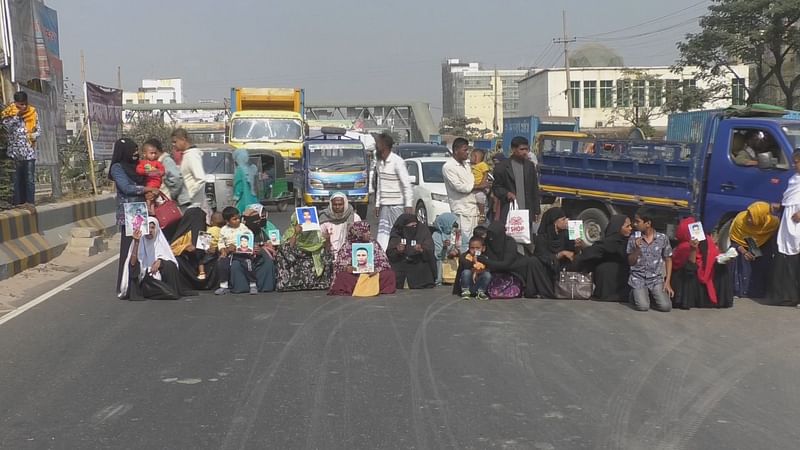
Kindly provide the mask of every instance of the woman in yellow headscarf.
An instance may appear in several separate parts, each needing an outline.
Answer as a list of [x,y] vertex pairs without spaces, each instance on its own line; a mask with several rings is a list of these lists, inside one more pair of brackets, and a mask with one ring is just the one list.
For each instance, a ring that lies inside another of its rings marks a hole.
[[[755,202],[736,216],[732,223],[730,233],[731,246],[737,250],[740,255],[733,267],[734,291],[735,295],[741,297],[760,298],[765,296],[767,283],[771,269],[774,246],[773,238],[776,234],[781,220],[772,214],[772,207],[766,202]],[[750,248],[754,244],[756,248]]]

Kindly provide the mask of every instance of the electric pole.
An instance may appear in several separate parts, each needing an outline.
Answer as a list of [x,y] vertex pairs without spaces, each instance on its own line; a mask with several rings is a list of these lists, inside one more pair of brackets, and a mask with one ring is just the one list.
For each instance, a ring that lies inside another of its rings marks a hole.
[[494,74],[494,81],[493,85],[494,91],[493,95],[494,105],[493,129],[493,133],[496,138],[498,131],[498,97],[497,99],[498,92],[498,88],[499,80],[498,75],[498,71],[495,67]]
[[572,42],[577,42],[575,37],[570,38],[567,36],[566,17],[566,11],[562,9],[562,21],[563,37],[552,39],[555,44],[564,44],[564,52],[566,87],[565,94],[566,92],[567,103],[568,117],[572,117],[573,115],[572,111],[573,107],[571,93],[570,66],[569,65],[569,53],[568,44]]

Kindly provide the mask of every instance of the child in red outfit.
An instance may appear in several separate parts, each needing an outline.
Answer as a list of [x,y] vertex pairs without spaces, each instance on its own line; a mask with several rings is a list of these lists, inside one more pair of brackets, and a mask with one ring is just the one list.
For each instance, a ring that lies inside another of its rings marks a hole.
[[137,174],[146,176],[145,187],[160,188],[162,184],[162,178],[165,173],[165,169],[162,163],[158,159],[158,153],[156,148],[146,144],[143,149],[144,153],[144,159],[139,162],[136,169]]

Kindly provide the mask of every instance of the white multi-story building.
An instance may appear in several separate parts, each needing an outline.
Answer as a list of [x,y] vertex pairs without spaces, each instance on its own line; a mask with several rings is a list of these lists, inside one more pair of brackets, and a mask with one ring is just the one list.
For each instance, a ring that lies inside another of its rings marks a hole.
[[[572,101],[572,115],[580,118],[581,128],[594,128],[629,125],[619,114],[621,109],[638,107],[650,109],[652,127],[667,127],[667,115],[660,112],[660,108],[671,94],[686,86],[706,87],[702,81],[695,82],[696,69],[686,68],[681,75],[673,73],[668,66],[652,67],[582,67],[571,69],[569,94]],[[568,116],[566,74],[562,67],[536,71],[519,81],[519,101],[518,116]],[[745,65],[735,65],[719,79],[729,87],[727,98],[707,103],[703,108],[715,108],[726,107],[732,104],[745,104],[749,68]]]
[[142,85],[137,92],[123,92],[123,104],[158,104],[183,103],[182,78],[171,78],[169,79],[148,79],[142,80]]
[[64,77],[64,91],[66,136],[68,140],[76,139],[83,129],[83,124],[86,112],[85,109],[84,96],[79,87],[68,78],[70,77]]

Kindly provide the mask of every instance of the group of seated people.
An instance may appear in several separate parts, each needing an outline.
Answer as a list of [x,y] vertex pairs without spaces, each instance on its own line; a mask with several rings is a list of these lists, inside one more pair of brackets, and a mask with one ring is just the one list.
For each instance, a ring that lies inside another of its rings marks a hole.
[[[653,212],[643,208],[632,218],[620,214],[611,217],[602,239],[590,245],[579,239],[569,240],[567,213],[559,207],[549,208],[542,217],[532,256],[524,254],[517,242],[506,234],[503,222],[476,227],[472,236],[461,237],[455,215],[442,214],[431,228],[419,222],[414,214],[401,214],[392,228],[388,246],[384,250],[372,236],[369,224],[357,215],[344,194],[335,194],[320,215],[320,230],[304,231],[295,213],[277,243],[273,236],[278,229],[268,220],[267,210],[256,203],[241,213],[233,206],[213,214],[207,226],[205,213],[198,208],[186,210],[169,243],[154,217],[148,218],[150,234],[135,233],[121,279],[119,296],[132,299],[177,299],[200,290],[212,290],[217,294],[327,290],[330,295],[369,296],[394,293],[398,288],[421,289],[441,285],[444,263],[458,267],[452,281],[454,294],[466,299],[486,300],[493,296],[493,287],[503,283],[517,287],[519,296],[530,298],[555,298],[560,271],[590,273],[594,284],[592,297],[597,300],[630,302],[636,310],[683,308],[732,306],[734,296],[764,296],[769,259],[780,219],[772,215],[771,205],[758,201],[734,219],[730,239],[739,257],[721,258],[722,253],[710,235],[699,241],[689,233],[693,218],[684,218],[678,225],[674,250],[667,237],[653,229]],[[370,271],[359,270],[353,252],[362,252],[365,244],[371,244]],[[237,239],[243,229],[253,233],[253,252],[240,254]],[[198,238],[205,233],[211,237],[206,249],[198,248]],[[747,245],[757,245],[760,249],[752,250]]]

